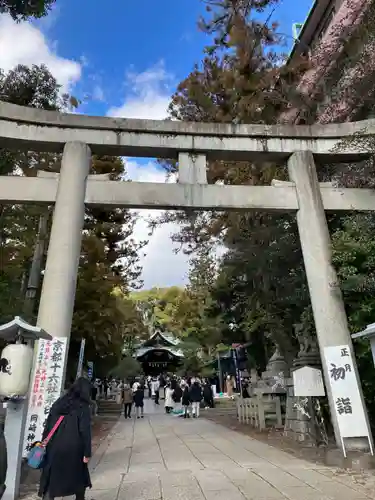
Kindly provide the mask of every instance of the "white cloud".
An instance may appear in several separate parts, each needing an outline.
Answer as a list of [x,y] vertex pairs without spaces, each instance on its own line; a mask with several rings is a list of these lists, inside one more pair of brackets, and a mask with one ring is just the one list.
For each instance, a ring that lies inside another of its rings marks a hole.
[[[164,212],[160,210],[138,210],[140,218],[136,225],[135,234],[134,236],[137,241],[148,240],[149,242],[145,249],[145,257],[140,258],[143,269],[142,278],[144,282],[144,288],[149,289],[153,287],[164,287],[176,285],[183,285],[187,283],[187,276],[189,264],[189,258],[181,252],[175,253],[173,249],[178,248],[171,240],[171,235],[175,233],[178,229],[175,224],[166,224],[156,229],[150,238],[148,223],[149,219],[159,217]],[[155,163],[151,161],[144,165],[128,159],[126,163],[128,175],[133,181],[144,182],[166,182],[166,176],[164,172],[158,168]],[[174,179],[168,179],[168,182],[174,182]]]
[[[149,238],[148,220],[159,216],[164,212],[159,210],[139,210],[140,219],[136,226],[134,236],[137,241],[150,240],[145,250],[146,256],[141,258],[141,264],[143,268],[142,278],[144,282],[144,289],[155,287],[165,287],[175,285],[184,285],[187,281],[187,277],[189,258],[181,252],[177,253],[173,252],[176,247],[171,240],[171,235],[178,231],[178,227],[174,224],[166,224],[156,229]],[[173,89],[174,77],[166,71],[163,61],[139,74],[134,71],[128,71],[126,75],[124,101],[120,106],[111,108],[108,112],[108,116],[133,118],[162,120],[168,116],[167,109]],[[153,161],[143,164],[127,159],[127,167],[128,177],[134,181],[143,182],[166,182],[166,175]],[[174,182],[174,178],[167,181]]]
[[95,85],[93,91],[92,99],[95,101],[104,102],[105,100],[105,96],[103,88],[99,85]]
[[81,63],[58,56],[56,44],[47,40],[46,35],[34,25],[27,21],[18,23],[14,22],[9,15],[4,14],[0,16],[0,68],[7,72],[19,64],[29,65],[36,64],[45,64],[57,80],[62,86],[64,91],[68,91],[74,83],[80,79],[81,75]]
[[172,92],[172,87],[174,79],[173,75],[166,71],[163,60],[156,65],[140,73],[132,71],[128,71],[126,75],[125,86],[125,97],[123,102],[120,106],[110,108],[108,112],[108,116],[119,117],[161,120],[167,118],[167,110]]

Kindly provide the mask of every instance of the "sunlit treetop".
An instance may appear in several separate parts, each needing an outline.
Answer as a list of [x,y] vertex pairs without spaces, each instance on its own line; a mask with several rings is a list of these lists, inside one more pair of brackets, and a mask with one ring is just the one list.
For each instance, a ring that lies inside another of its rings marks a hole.
[[0,13],[8,13],[15,20],[20,21],[32,17],[36,18],[40,18],[47,15],[52,6],[55,2],[55,0],[0,0]]

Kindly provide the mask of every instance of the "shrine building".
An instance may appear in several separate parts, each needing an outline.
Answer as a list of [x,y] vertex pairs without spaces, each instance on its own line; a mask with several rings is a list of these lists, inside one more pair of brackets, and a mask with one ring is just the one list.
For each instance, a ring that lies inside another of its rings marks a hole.
[[184,355],[182,351],[177,345],[181,342],[171,334],[160,330],[156,330],[149,339],[142,343],[135,353],[134,357],[141,363],[143,370],[146,375],[157,375],[164,372],[174,372],[178,367],[182,365]]

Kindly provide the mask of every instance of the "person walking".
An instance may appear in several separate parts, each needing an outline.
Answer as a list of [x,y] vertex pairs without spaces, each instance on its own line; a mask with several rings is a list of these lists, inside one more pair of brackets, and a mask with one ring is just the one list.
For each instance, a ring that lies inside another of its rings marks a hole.
[[137,390],[141,385],[139,379],[140,378],[136,378],[132,386],[132,390],[134,395]]
[[91,386],[91,396],[92,412],[93,416],[97,416],[98,412],[98,406],[97,402],[99,390],[98,385],[96,381],[93,382]]
[[214,408],[214,400],[212,388],[211,384],[209,380],[206,380],[203,387],[203,397],[206,410],[208,408]]
[[227,375],[226,384],[226,388],[227,394],[229,398],[233,399],[234,383],[234,377],[230,376],[232,375]]
[[171,413],[171,410],[172,412],[174,406],[173,395],[174,392],[172,388],[171,387],[170,383],[168,383],[165,389],[165,409],[166,413]]
[[108,397],[108,389],[109,387],[108,380],[105,378],[103,382],[103,393],[104,399],[107,399]]
[[142,418],[144,418],[144,390],[143,385],[142,387],[139,383],[133,395],[134,404],[135,404],[136,415],[137,419]]
[[131,413],[133,402],[133,393],[129,385],[130,384],[125,383],[122,392],[122,400],[124,407],[124,415],[125,419],[130,418],[131,418]]
[[160,374],[159,377],[159,395],[162,390],[160,398],[163,399],[163,395],[165,400],[165,394],[166,382],[165,378],[163,374]]
[[182,403],[181,405],[182,396],[183,392],[181,387],[179,383],[177,382],[176,381],[176,386],[174,387],[173,396],[173,400],[175,404],[174,407],[174,413],[181,413],[182,411]]
[[200,414],[200,404],[202,400],[202,389],[200,383],[198,379],[194,379],[190,388],[190,399],[192,403],[192,414],[193,418],[198,418]]
[[91,383],[86,379],[80,376],[74,383],[66,394],[61,397],[52,405],[45,427],[42,438],[43,441],[57,424],[57,428],[47,446],[40,481],[38,495],[49,500],[59,497],[75,496],[76,500],[84,500],[86,488],[92,488],[88,467],[88,463],[91,456],[91,426],[90,397]]
[[190,394],[189,387],[187,383],[186,382],[183,386],[182,391],[183,389],[182,398],[182,404],[184,411],[184,417],[185,419],[189,417]]
[[156,405],[159,405],[159,397],[160,393],[159,380],[157,379],[153,380],[152,379],[151,385],[152,383],[152,394],[154,398],[154,401]]

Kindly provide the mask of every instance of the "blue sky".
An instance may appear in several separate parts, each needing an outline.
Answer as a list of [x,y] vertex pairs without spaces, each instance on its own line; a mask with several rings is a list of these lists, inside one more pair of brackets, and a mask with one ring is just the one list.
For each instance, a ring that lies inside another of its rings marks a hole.
[[[163,62],[165,70],[171,78],[168,82],[168,88],[172,90],[175,84],[189,74],[194,64],[200,61],[203,47],[210,40],[197,29],[197,20],[204,12],[204,3],[200,0],[166,0],[159,2],[148,0],[98,0],[57,0],[55,11],[39,24],[46,33],[49,39],[55,41],[59,55],[68,59],[79,60],[83,57],[86,65],[83,72],[83,77],[76,86],[75,91],[80,98],[87,93],[92,94],[93,81],[102,89],[104,98],[102,102],[90,99],[84,107],[87,114],[106,114],[109,106],[121,106],[125,95],[131,93],[131,89],[126,87],[126,73],[130,71],[141,73]],[[280,24],[280,31],[292,36],[292,22],[303,22],[313,0],[283,0],[272,15]]]
[[[186,77],[193,68],[202,58],[202,52],[209,39],[197,30],[197,20],[204,11],[203,0],[165,0],[157,2],[150,0],[57,0],[56,6],[48,17],[36,22],[15,24],[8,16],[0,15],[0,68],[7,71],[19,64],[45,64],[65,90],[84,101],[78,112],[87,114],[134,118],[164,119],[171,95],[179,82]],[[181,253],[176,255],[169,236],[178,229],[171,224],[156,230],[146,249],[146,255],[141,258],[145,287],[178,285],[186,283],[189,259]],[[303,22],[312,4],[312,0],[282,0],[273,13],[272,21],[279,21],[279,31],[288,35],[287,41],[292,44],[292,23]],[[165,182],[165,174],[151,160],[127,159],[127,170],[130,178],[137,181]],[[148,233],[147,217],[155,216],[155,212],[143,211],[137,224],[135,238],[141,240],[147,239]]]

